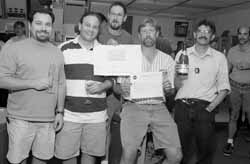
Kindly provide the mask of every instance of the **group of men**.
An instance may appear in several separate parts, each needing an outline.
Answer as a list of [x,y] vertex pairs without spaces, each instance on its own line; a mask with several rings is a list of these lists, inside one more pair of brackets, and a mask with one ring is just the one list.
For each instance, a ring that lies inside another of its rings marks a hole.
[[[35,10],[30,19],[31,37],[14,43],[3,49],[0,54],[0,88],[9,89],[9,94],[7,110],[7,125],[9,137],[9,150],[7,156],[9,162],[15,164],[19,163],[25,164],[31,150],[34,164],[40,164],[45,163],[54,156],[62,160],[63,164],[77,164],[77,158],[81,153],[81,164],[95,164],[97,157],[106,156],[110,164],[132,164],[136,162],[138,148],[147,132],[149,124],[153,135],[153,139],[156,149],[163,149],[168,164],[189,164],[194,141],[197,145],[197,164],[212,164],[213,154],[215,150],[215,118],[216,108],[231,90],[228,76],[228,68],[226,56],[210,47],[210,41],[214,39],[216,30],[215,25],[207,20],[200,21],[194,29],[195,44],[186,50],[189,58],[189,69],[188,76],[180,76],[175,73],[175,63],[178,63],[181,52],[177,53],[175,61],[167,54],[156,49],[156,41],[159,35],[158,24],[153,18],[147,18],[138,26],[138,40],[121,28],[122,24],[126,21],[127,15],[126,6],[119,2],[114,2],[109,8],[107,16],[108,22],[100,32],[101,20],[100,15],[94,12],[85,13],[80,19],[78,26],[79,34],[75,39],[64,42],[57,48],[49,42],[55,17],[49,9]],[[177,90],[174,117],[167,110],[164,96],[155,98],[131,99],[129,95],[131,83],[130,78],[126,76],[115,77],[94,76],[94,66],[91,60],[95,47],[101,44],[113,45],[122,44],[137,44],[141,44],[142,65],[141,72],[162,72],[162,84],[164,93],[172,92],[173,87]],[[242,64],[245,58],[235,64],[233,55],[229,55],[232,62],[229,67],[234,69],[230,76],[230,81],[234,82],[236,87],[242,82],[234,72],[249,68],[249,64]],[[247,29],[239,28],[239,35],[245,35]],[[240,52],[246,49],[240,45],[236,50]],[[236,93],[242,95],[243,89]]]

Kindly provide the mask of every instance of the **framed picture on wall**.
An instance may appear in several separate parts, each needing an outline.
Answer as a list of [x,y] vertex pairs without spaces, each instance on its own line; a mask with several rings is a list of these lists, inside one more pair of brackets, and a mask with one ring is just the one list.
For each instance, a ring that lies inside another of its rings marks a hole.
[[176,21],[175,24],[175,31],[174,35],[178,37],[186,37],[187,36],[189,23],[188,22],[180,21]]

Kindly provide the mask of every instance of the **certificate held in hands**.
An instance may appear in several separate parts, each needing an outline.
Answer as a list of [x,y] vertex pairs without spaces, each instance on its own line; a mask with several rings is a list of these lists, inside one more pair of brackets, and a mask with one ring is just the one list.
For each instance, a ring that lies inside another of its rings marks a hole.
[[130,78],[131,82],[130,97],[131,99],[150,98],[163,97],[163,87],[162,80],[163,82],[162,76],[162,72],[145,72],[136,75],[132,75]]
[[139,45],[101,45],[94,48],[93,53],[94,74],[96,75],[107,76],[126,76],[140,72],[141,72],[141,61],[142,57],[141,50],[141,46]]

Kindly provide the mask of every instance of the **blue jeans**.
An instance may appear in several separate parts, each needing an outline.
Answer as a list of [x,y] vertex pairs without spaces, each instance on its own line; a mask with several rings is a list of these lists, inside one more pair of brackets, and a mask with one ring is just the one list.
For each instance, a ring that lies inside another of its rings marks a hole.
[[192,157],[193,147],[193,143],[195,143],[197,147],[197,164],[212,164],[213,156],[216,148],[215,125],[215,111],[209,112],[204,109],[208,106],[209,102],[202,100],[194,99],[194,101],[186,102],[188,101],[177,100],[175,106],[175,120],[178,127],[178,130],[181,142],[182,149],[183,155],[182,164],[187,164]]

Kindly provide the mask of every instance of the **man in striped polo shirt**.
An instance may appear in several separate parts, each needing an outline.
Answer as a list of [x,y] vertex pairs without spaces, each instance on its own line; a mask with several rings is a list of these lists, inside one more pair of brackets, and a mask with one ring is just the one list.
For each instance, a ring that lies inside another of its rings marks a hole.
[[[150,125],[152,130],[154,139],[153,139],[156,150],[157,149],[161,148],[167,157],[166,159],[169,164],[177,164],[181,159],[181,148],[176,124],[175,123],[169,112],[164,104],[164,96],[155,98],[135,99],[131,99],[130,94],[130,79],[121,77],[118,81],[121,86],[125,101],[121,114],[121,138],[123,150],[121,164],[131,164],[135,162],[137,155],[137,149],[143,141],[143,139],[147,132],[148,126]],[[174,73],[174,61],[170,56],[156,49],[155,45],[158,32],[156,28],[157,24],[153,18],[146,18],[139,26],[138,31],[141,44],[142,62],[142,72],[159,72],[164,71],[163,76],[163,89],[166,93],[173,87]]]
[[56,139],[55,156],[58,158],[63,160],[63,163],[69,163],[76,164],[77,160],[76,158],[79,154],[81,149],[82,154],[81,159],[81,164],[94,164],[97,156],[105,156],[106,128],[106,121],[107,117],[106,106],[106,90],[112,87],[112,82],[104,77],[93,75],[93,65],[91,60],[93,47],[94,48],[100,44],[96,39],[99,31],[100,19],[96,13],[86,13],[81,17],[79,25],[80,35],[74,39],[63,43],[60,47],[64,55],[65,61],[65,69],[67,89],[65,104],[65,112],[64,119],[65,121],[63,129],[57,134]]

